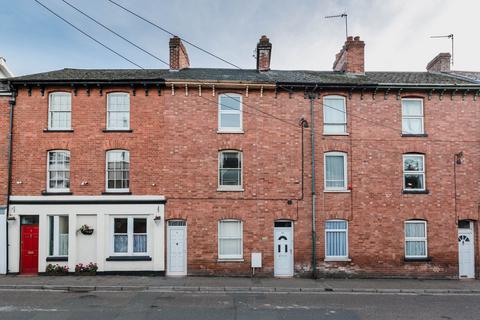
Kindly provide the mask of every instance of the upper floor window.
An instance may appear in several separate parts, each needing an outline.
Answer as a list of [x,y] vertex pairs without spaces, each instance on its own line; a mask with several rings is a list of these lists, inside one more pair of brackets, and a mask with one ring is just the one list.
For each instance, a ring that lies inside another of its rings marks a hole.
[[218,186],[219,190],[225,190],[240,191],[242,188],[242,153],[239,151],[220,151],[219,154],[219,159]]
[[323,98],[323,112],[324,134],[346,134],[347,132],[346,101],[344,97],[340,96],[327,96]]
[[423,99],[405,98],[402,101],[402,134],[424,134],[424,126],[423,103]]
[[420,220],[411,220],[405,222],[405,258],[427,258],[427,222]]
[[130,97],[128,93],[109,93],[107,100],[107,130],[130,130]]
[[55,150],[48,152],[47,175],[47,192],[70,192],[70,152],[65,150]]
[[325,223],[325,257],[332,259],[348,259],[348,222],[344,220],[327,220]]
[[242,132],[243,128],[242,123],[242,96],[238,94],[223,94],[219,95],[218,118],[218,132]]
[[342,191],[347,190],[347,154],[342,152],[326,152],[324,158],[324,187],[326,191]]
[[425,191],[425,174],[424,159],[424,155],[420,154],[404,154],[403,157],[403,186],[404,190],[417,191]]
[[49,94],[49,104],[48,127],[49,130],[71,130],[71,94],[64,92],[55,92]]
[[49,216],[49,256],[68,256],[68,247],[69,227],[69,223],[68,216],[60,216],[56,215],[54,216]]
[[130,164],[129,157],[129,152],[124,150],[112,150],[107,152],[106,189],[107,191],[118,192],[129,192],[129,168]]
[[239,220],[220,220],[218,227],[218,259],[243,259],[243,233],[242,222]]

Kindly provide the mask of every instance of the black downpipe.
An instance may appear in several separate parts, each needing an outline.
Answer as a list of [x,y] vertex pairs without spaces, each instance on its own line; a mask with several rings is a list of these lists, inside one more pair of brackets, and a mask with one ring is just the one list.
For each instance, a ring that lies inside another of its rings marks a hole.
[[14,107],[16,103],[16,93],[14,90],[12,93],[12,97],[9,102],[10,106],[9,124],[8,147],[8,172],[7,193],[7,197],[6,202],[7,206],[6,219],[7,217],[6,224],[6,272],[8,275],[9,269],[9,232],[8,223],[10,215],[10,199],[12,184],[12,168],[13,136],[13,127]]
[[310,101],[310,121],[311,143],[311,187],[312,201],[311,205],[312,215],[312,228],[311,232],[312,242],[312,277],[315,279],[317,276],[317,261],[316,250],[316,192],[315,169],[315,145],[314,106],[314,102],[316,97],[316,93],[310,93],[308,97]]

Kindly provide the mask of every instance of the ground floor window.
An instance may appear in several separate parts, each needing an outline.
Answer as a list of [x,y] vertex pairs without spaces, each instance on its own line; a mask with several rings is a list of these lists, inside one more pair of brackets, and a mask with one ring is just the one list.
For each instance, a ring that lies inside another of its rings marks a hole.
[[69,233],[68,235],[69,225],[68,216],[49,216],[49,256],[68,256],[68,241]]
[[219,259],[243,259],[243,237],[242,222],[238,220],[220,220],[218,230],[219,247],[218,249]]
[[427,222],[420,220],[411,220],[405,222],[405,258],[427,258]]
[[325,223],[325,254],[326,258],[331,258],[344,259],[348,258],[348,222],[343,220],[327,220]]
[[116,254],[123,254],[128,255],[143,254],[147,253],[147,218],[122,217],[113,219],[113,252]]

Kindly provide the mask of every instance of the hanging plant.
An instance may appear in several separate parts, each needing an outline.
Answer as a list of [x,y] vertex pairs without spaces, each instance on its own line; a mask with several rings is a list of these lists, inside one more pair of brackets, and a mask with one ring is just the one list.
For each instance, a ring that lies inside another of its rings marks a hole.
[[86,224],[85,224],[81,226],[79,230],[82,234],[86,235],[90,235],[93,234],[94,231],[95,230]]

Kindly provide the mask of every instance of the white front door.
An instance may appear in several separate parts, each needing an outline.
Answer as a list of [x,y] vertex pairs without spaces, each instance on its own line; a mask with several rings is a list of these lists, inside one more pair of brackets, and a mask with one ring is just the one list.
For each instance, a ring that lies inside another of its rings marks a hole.
[[168,221],[167,228],[167,241],[168,245],[167,262],[167,275],[187,275],[187,241],[186,222],[178,220],[172,220]]
[[459,278],[475,278],[475,270],[474,247],[474,240],[473,227],[472,222],[468,222],[468,229],[467,226],[467,221],[460,221],[459,224],[458,235],[459,257]]
[[288,277],[293,276],[293,229],[291,221],[279,221],[275,222],[274,233],[274,275],[280,277]]

